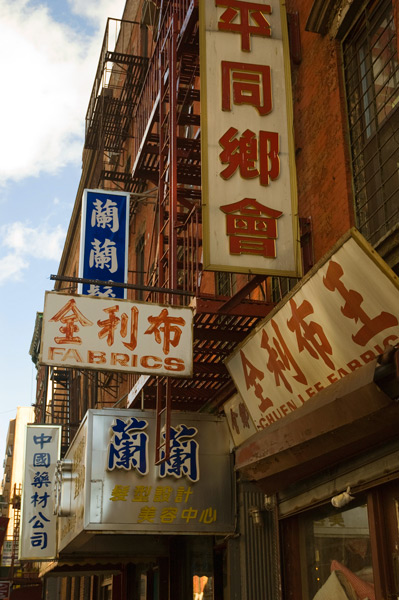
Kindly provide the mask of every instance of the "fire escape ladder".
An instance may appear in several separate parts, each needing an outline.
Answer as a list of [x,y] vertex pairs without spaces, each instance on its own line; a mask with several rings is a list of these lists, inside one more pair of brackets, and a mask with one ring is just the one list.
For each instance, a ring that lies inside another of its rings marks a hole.
[[64,454],[69,447],[70,437],[70,381],[71,375],[70,370],[66,368],[54,367],[51,372],[52,390],[51,403],[50,407],[51,411],[51,423],[62,425],[61,448],[61,453]]
[[142,191],[144,187],[141,182],[134,181],[128,169],[122,171],[121,166],[128,161],[120,156],[125,149],[125,142],[132,135],[131,126],[135,107],[142,88],[148,64],[148,58],[132,54],[131,40],[139,38],[139,23],[124,20],[108,19],[99,61],[86,116],[86,125],[85,148],[97,152],[98,187],[107,188],[106,183],[112,181],[127,191]]
[[[177,227],[178,223],[177,206],[177,51],[177,33],[176,16],[172,15],[168,33],[163,43],[160,47],[159,58],[159,85],[160,93],[159,116],[159,234],[158,239],[159,265],[158,286],[177,290]],[[156,464],[169,459],[170,454],[170,431],[171,389],[170,378],[158,378],[157,387],[156,418]],[[168,303],[174,304],[177,300],[174,295],[167,298]],[[159,302],[165,302],[164,294],[159,294]]]

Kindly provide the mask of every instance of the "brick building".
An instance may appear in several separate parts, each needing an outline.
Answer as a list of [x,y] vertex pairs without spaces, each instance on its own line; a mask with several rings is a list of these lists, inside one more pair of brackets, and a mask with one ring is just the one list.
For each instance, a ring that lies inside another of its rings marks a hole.
[[[156,374],[159,359],[147,356],[141,371],[96,369],[103,357],[91,353],[92,369],[69,363],[39,365],[41,318],[37,318],[31,354],[38,363],[36,422],[62,424],[61,452],[75,479],[81,481],[77,454],[86,412],[107,409],[111,415],[129,416],[122,409],[145,410],[155,418],[155,463],[168,462],[170,439],[163,437],[176,415],[210,415],[227,421],[231,437],[235,499],[233,528],[170,532],[128,529],[124,536],[116,526],[71,539],[73,514],[59,512],[61,549],[56,560],[41,567],[48,598],[199,599],[321,598],[328,590],[336,597],[384,598],[398,595],[398,408],[398,305],[399,274],[398,114],[397,6],[394,0],[338,2],[315,0],[259,3],[224,0],[127,1],[121,21],[109,19],[87,114],[82,175],[54,290],[75,298],[80,282],[91,286],[91,293],[98,296],[105,269],[94,279],[82,282],[79,268],[82,200],[84,189],[130,192],[127,300],[193,309],[193,374],[190,378]],[[291,353],[281,328],[287,324],[297,345]],[[329,267],[342,264],[348,280]],[[345,304],[333,303],[331,293],[338,291]],[[119,353],[114,362],[130,361],[130,355]],[[214,68],[222,53],[220,82]],[[357,354],[350,354],[353,344],[362,347]],[[150,361],[155,371],[144,370]]]

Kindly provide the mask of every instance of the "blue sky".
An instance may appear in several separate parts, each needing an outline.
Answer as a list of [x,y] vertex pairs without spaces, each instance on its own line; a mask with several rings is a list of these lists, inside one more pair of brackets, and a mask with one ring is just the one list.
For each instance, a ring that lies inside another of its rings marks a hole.
[[0,0],[0,68],[2,76],[2,91],[0,95],[0,285],[1,300],[0,323],[2,340],[0,354],[1,391],[0,396],[0,461],[4,458],[6,436],[9,420],[15,417],[17,406],[30,406],[35,400],[35,368],[28,353],[33,333],[36,312],[43,310],[44,292],[54,288],[49,274],[56,273],[80,178],[84,133],[84,119],[97,66],[107,17],[121,18],[126,0]]

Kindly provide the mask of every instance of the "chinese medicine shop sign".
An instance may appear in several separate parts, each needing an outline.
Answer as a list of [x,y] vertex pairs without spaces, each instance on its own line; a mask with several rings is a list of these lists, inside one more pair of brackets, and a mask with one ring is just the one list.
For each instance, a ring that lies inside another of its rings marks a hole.
[[45,298],[41,354],[41,363],[47,365],[143,373],[186,377],[192,375],[192,324],[193,314],[191,308],[128,301],[75,295],[69,295],[47,292]]
[[301,283],[235,351],[226,364],[239,390],[258,429],[264,428],[303,405],[310,397],[369,362],[382,353],[387,345],[396,345],[399,341],[399,280],[371,247],[357,231],[353,230],[336,248],[303,279]]
[[61,427],[52,425],[27,425],[26,433],[25,460],[22,496],[22,511],[19,556],[19,560],[47,560],[55,557],[57,553],[56,542],[56,522],[57,518],[54,514],[54,490],[56,466],[60,456],[60,443]]
[[[128,255],[129,198],[129,193],[86,189],[83,194],[81,231],[80,265],[79,272],[81,278],[105,281],[113,281],[119,283],[127,283]],[[87,284],[80,284],[79,292],[86,295],[117,298],[126,298],[126,288]]]
[[227,533],[234,530],[233,484],[229,450],[229,433],[225,419],[190,413],[173,413],[170,433],[171,449],[170,459],[160,465],[154,466],[156,422],[154,411],[120,410],[89,410],[65,459],[72,465],[71,482],[60,490],[64,517],[60,518],[59,537],[60,549],[66,548],[75,538],[85,532],[152,533],[160,534]]
[[204,0],[199,3],[200,11],[201,119],[202,185],[204,264],[206,269],[294,276],[300,275],[295,161],[293,139],[291,84],[285,9],[281,1],[255,2],[240,0]]

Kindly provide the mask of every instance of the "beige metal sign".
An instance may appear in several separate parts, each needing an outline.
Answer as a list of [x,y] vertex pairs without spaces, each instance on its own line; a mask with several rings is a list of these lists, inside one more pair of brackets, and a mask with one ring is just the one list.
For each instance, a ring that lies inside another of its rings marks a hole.
[[201,128],[204,268],[212,270],[275,274],[296,276],[300,273],[295,162],[292,129],[292,100],[285,7],[280,0],[253,2],[242,0],[232,3],[225,0],[205,0],[200,2]]
[[399,280],[356,230],[352,231],[325,259],[313,269],[287,297],[227,359],[226,364],[239,390],[258,429],[264,428],[303,405],[308,399],[333,383],[371,361],[384,351],[385,346],[399,343]]
[[171,451],[169,459],[155,467],[155,448],[156,416],[154,411],[106,409],[88,411],[73,442],[60,466],[61,472],[58,481],[59,550],[77,548],[96,532],[127,534],[131,533],[176,534],[202,534],[228,533],[234,530],[234,502],[229,433],[225,418],[186,412],[173,413],[170,433]]
[[186,377],[192,374],[192,309],[163,305],[75,295],[70,295],[47,292],[45,299],[41,353],[41,363],[48,365],[118,371]]

